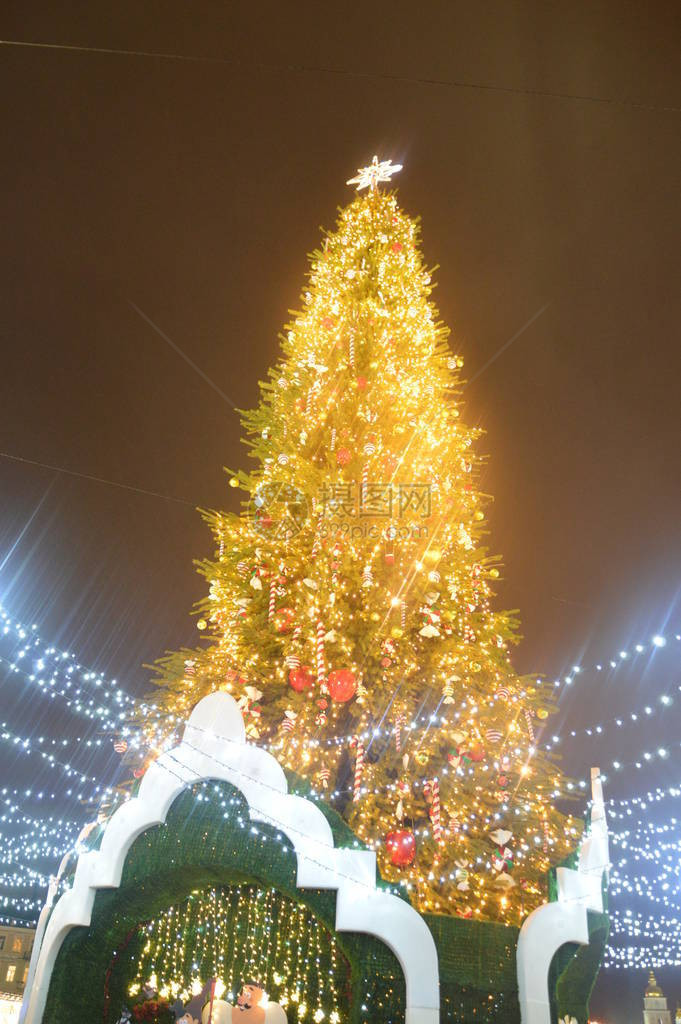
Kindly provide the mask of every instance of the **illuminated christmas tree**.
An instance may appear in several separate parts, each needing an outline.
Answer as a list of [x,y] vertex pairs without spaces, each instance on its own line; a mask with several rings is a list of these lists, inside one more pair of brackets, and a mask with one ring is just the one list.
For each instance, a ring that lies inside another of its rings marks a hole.
[[230,484],[244,494],[241,513],[205,513],[216,538],[216,557],[200,566],[210,585],[198,625],[207,631],[204,647],[165,658],[158,668],[162,713],[182,716],[199,698],[217,688],[227,689],[240,702],[251,739],[268,747],[284,766],[307,778],[314,789],[345,817],[359,838],[377,851],[382,876],[402,883],[419,910],[514,922],[544,898],[545,872],[569,851],[578,832],[554,807],[570,788],[538,743],[544,720],[554,709],[549,687],[514,673],[508,651],[517,638],[515,620],[490,606],[500,562],[484,548],[486,496],[479,489],[478,429],[465,426],[461,415],[462,357],[451,350],[430,298],[433,282],[420,253],[417,223],[400,209],[394,194],[377,187],[399,168],[375,160],[354,179],[359,191],[314,255],[301,307],[282,339],[282,357],[261,386],[260,405],[242,417],[254,468],[231,475]]

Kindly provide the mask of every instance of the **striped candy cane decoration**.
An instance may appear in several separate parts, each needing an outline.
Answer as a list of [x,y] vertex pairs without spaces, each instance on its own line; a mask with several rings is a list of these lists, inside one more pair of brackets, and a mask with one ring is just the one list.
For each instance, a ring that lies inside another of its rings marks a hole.
[[314,559],[319,553],[321,549],[321,529],[323,512],[321,509],[318,514],[317,523],[314,540],[311,554]]
[[328,789],[330,774],[330,770],[325,767],[319,770],[319,774],[322,786],[324,789]]
[[354,336],[355,335],[351,334],[349,340],[349,359],[350,365],[354,370],[355,364],[355,343]]
[[222,559],[224,555],[224,536],[221,532],[220,536],[219,553],[219,558]]
[[287,732],[291,732],[295,727],[296,715],[293,713],[286,712],[285,717],[283,721],[282,726],[283,731]]
[[401,623],[401,628],[404,629],[406,625],[406,601],[403,599],[401,603],[401,609],[400,613]]
[[335,426],[331,432],[331,438],[330,445],[331,451],[335,451],[336,444],[337,432]]
[[317,680],[320,689],[325,689],[325,677],[326,673],[325,666],[325,650],[324,646],[325,640],[325,628],[321,619],[317,621],[316,632],[316,658]]
[[363,742],[359,737],[355,737],[351,743],[356,749],[356,754],[353,787],[353,802],[358,802],[360,798],[360,793],[362,777],[364,768],[365,754],[365,750]]
[[532,721],[532,716],[529,710],[526,709],[524,713],[525,715],[529,735],[531,743],[534,747],[535,743],[535,735],[533,726]]
[[442,840],[441,811],[439,787],[439,783],[437,779],[432,779],[426,784],[429,788],[431,797],[430,812],[430,817],[433,827],[433,836],[438,845]]
[[402,742],[402,730],[406,722],[405,714],[401,713],[397,715],[395,726],[395,738],[396,750],[399,754],[401,750]]
[[276,594],[277,588],[276,583],[273,579],[270,583],[269,593],[268,614],[268,618],[270,621],[274,618],[275,610]]

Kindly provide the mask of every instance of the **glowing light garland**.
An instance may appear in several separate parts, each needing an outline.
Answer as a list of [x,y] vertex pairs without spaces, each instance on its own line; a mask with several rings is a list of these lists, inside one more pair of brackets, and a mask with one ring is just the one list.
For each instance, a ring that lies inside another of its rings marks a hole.
[[179,996],[184,1000],[209,977],[217,977],[226,991],[220,997],[233,1002],[243,982],[249,978],[258,978],[272,999],[284,1007],[295,1004],[300,1019],[340,1024],[343,1003],[338,987],[340,954],[334,938],[305,906],[291,902],[275,890],[239,885],[192,893],[186,901],[170,908],[146,926],[146,940],[129,993],[134,997],[147,985],[157,988],[161,997],[172,1000]]
[[[657,633],[647,643],[637,642],[619,650],[616,655],[603,661],[584,666],[577,663],[573,665],[571,671],[562,678],[555,678],[553,686],[557,688],[565,685],[570,686],[580,674],[590,671],[602,672],[608,669],[616,670],[629,661],[644,653],[651,653],[666,647],[670,639],[665,633]],[[677,642],[681,642],[681,634],[674,634],[674,638]]]

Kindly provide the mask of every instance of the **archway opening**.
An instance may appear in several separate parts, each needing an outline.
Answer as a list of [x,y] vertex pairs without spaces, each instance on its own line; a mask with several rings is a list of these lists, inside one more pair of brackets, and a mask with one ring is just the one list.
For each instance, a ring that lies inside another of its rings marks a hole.
[[348,997],[352,986],[350,965],[332,933],[306,905],[292,900],[273,888],[265,889],[252,885],[235,885],[193,891],[186,900],[174,904],[148,922],[140,924],[129,956],[117,958],[116,968],[123,975],[118,986],[126,989],[132,1008],[157,998],[171,1005],[179,998],[186,1002],[208,977],[218,979],[220,996],[232,1003],[245,981],[256,979],[272,999],[285,1009],[290,1018],[337,1024],[347,1019]]

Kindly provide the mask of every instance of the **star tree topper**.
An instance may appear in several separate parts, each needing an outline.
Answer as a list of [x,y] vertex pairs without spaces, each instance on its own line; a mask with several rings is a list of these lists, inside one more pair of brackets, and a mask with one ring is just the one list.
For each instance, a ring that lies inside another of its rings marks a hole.
[[356,184],[358,190],[368,187],[373,191],[377,190],[378,183],[384,181],[390,181],[392,175],[398,172],[402,169],[402,165],[394,164],[389,160],[379,162],[378,157],[375,155],[370,165],[366,167],[358,169],[358,174],[354,177],[348,180],[346,184]]

